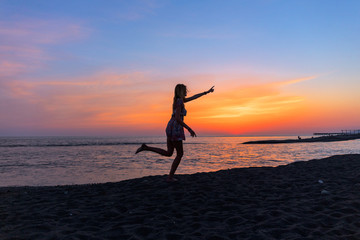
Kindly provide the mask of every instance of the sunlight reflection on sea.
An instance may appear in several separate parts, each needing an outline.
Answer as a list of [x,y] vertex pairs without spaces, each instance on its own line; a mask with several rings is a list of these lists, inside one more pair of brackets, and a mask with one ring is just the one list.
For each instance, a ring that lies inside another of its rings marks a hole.
[[[127,138],[105,137],[41,137],[19,138],[2,138],[0,140],[0,186],[19,186],[26,185],[35,186],[98,183],[117,181],[151,175],[167,175],[175,155],[169,158],[161,156],[151,152],[143,152],[137,155],[133,154],[142,142],[157,147],[166,148],[166,137]],[[199,172],[208,172],[224,169],[244,167],[278,166],[293,162],[327,157],[332,155],[356,153],[360,153],[360,140],[356,140],[340,142],[252,145],[244,145],[243,142],[247,141],[269,139],[288,139],[296,137],[208,137],[188,138],[184,143],[184,156],[177,172],[179,174],[189,174]]]

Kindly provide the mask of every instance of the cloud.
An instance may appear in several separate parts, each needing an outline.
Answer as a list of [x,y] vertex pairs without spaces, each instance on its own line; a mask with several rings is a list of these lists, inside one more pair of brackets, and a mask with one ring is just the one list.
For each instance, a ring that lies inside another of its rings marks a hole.
[[37,19],[25,19],[27,20],[11,21],[0,21],[0,35],[1,43],[7,45],[20,45],[27,44],[25,45],[42,44],[54,44],[66,41],[72,41],[82,39],[87,36],[91,31],[87,28],[86,28],[79,24],[73,23],[69,21],[59,20],[53,20],[49,19],[45,20]]
[[315,76],[311,76],[302,78],[293,79],[284,81],[275,82],[272,84],[280,86],[295,84],[300,82],[309,81],[307,80],[312,80],[318,77],[318,75],[313,75]]
[[121,3],[121,7],[116,8],[116,11],[115,16],[123,20],[130,21],[135,21],[143,19],[150,15],[154,15],[155,14],[155,10],[161,7],[161,5],[158,1],[148,0],[137,0],[135,1],[123,2]]
[[0,81],[4,81],[4,77],[8,79],[36,70],[45,66],[49,60],[54,60],[54,56],[50,56],[47,50],[48,45],[57,45],[72,41],[83,39],[91,32],[80,24],[75,24],[69,21],[55,20],[44,20],[26,19],[28,20],[10,21],[0,21]]
[[24,64],[17,62],[10,61],[4,60],[0,60],[0,77],[3,77],[12,76],[25,71],[26,68],[27,70],[27,66]]
[[260,100],[255,100],[241,106],[232,106],[220,108],[219,107],[218,111],[226,113],[224,114],[215,115],[204,117],[205,118],[238,118],[244,116],[251,116],[262,115],[275,114],[285,109],[285,106],[289,106],[289,104],[295,104],[303,101],[303,98],[299,97],[285,97],[281,98],[271,97],[264,97]]
[[216,32],[216,33],[210,30],[199,29],[195,31],[193,29],[193,31],[185,29],[179,29],[176,31],[172,29],[165,33],[159,34],[163,37],[174,38],[178,39],[180,38],[187,39],[206,40],[206,39],[213,40],[217,40],[234,39],[235,37],[234,35],[226,33],[222,33]]
[[309,80],[316,78],[316,76],[312,76],[308,77],[281,81],[275,81],[268,83],[257,84],[244,86],[238,86],[234,85],[229,89],[223,89],[223,92],[218,92],[210,99],[205,103],[201,109],[196,109],[196,118],[201,119],[236,119],[245,116],[257,117],[262,116],[268,116],[272,114],[279,114],[281,113],[297,107],[297,105],[305,100],[305,98],[301,96],[295,96],[286,94],[286,92],[281,89],[284,86],[293,84]]
[[[149,111],[154,110],[160,113],[146,121],[150,124],[158,124],[158,117],[162,116],[162,112],[167,111],[169,107],[160,105],[166,96],[156,95],[156,88],[160,86],[156,82],[148,83],[150,77],[141,72],[123,73],[99,72],[91,75],[69,78],[64,80],[58,79],[48,79],[44,80],[38,79],[29,79],[4,82],[0,83],[0,89],[4,93],[0,98],[3,101],[16,104],[18,109],[23,109],[16,113],[26,119],[37,119],[38,125],[52,127],[66,126],[70,127],[89,126],[95,127],[106,126],[122,126],[138,124],[149,116]],[[35,107],[41,120],[31,115]],[[10,121],[11,117],[3,114],[3,119],[6,118]],[[0,112],[6,113],[6,108],[2,108]]]

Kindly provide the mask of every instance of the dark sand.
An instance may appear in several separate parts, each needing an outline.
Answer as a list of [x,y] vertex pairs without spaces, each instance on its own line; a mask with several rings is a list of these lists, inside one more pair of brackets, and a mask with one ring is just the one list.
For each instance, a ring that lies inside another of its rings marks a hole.
[[201,173],[190,175],[180,175],[178,183],[170,184],[165,182],[166,176],[156,176],[105,184],[45,187],[0,188],[0,239],[172,239],[325,239],[360,239],[360,155],[341,155],[319,160],[300,162],[274,168],[252,168],[225,170],[212,173]]

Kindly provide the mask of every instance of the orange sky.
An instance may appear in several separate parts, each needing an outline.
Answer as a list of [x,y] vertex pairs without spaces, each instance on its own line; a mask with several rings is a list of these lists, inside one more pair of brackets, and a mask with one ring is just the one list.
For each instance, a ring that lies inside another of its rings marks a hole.
[[[170,118],[173,93],[173,89],[179,78],[158,78],[148,73],[137,72],[124,74],[112,73],[108,71],[91,75],[63,80],[59,79],[51,79],[31,81],[12,81],[3,85],[18,107],[8,111],[14,113],[4,117],[10,122],[9,127],[15,127],[22,122],[22,127],[26,128],[51,130],[56,129],[67,134],[116,135],[163,135],[167,122]],[[320,101],[321,96],[310,96],[305,93],[298,93],[291,88],[300,89],[302,85],[317,81],[321,76],[308,76],[297,78],[277,80],[273,78],[265,81],[257,76],[233,76],[209,75],[189,76],[185,82],[190,89],[189,96],[206,90],[215,84],[215,92],[186,104],[188,112],[185,122],[193,128],[199,135],[229,135],[296,134],[309,134],[320,131],[338,131],[344,128],[355,128],[360,119],[360,115],[357,111],[353,111],[352,106],[345,107],[344,103],[330,96]],[[24,118],[33,120],[24,122]]]

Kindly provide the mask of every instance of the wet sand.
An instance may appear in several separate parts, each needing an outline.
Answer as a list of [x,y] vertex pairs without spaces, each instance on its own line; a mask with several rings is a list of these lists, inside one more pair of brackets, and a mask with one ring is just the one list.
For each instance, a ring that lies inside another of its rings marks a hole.
[[166,176],[153,176],[113,183],[47,187],[20,187],[0,188],[0,239],[172,239],[313,239],[360,239],[360,154],[335,156],[325,159],[300,162],[274,168],[270,167],[225,170],[211,173],[202,173],[178,176],[179,182],[170,184],[165,182]]

